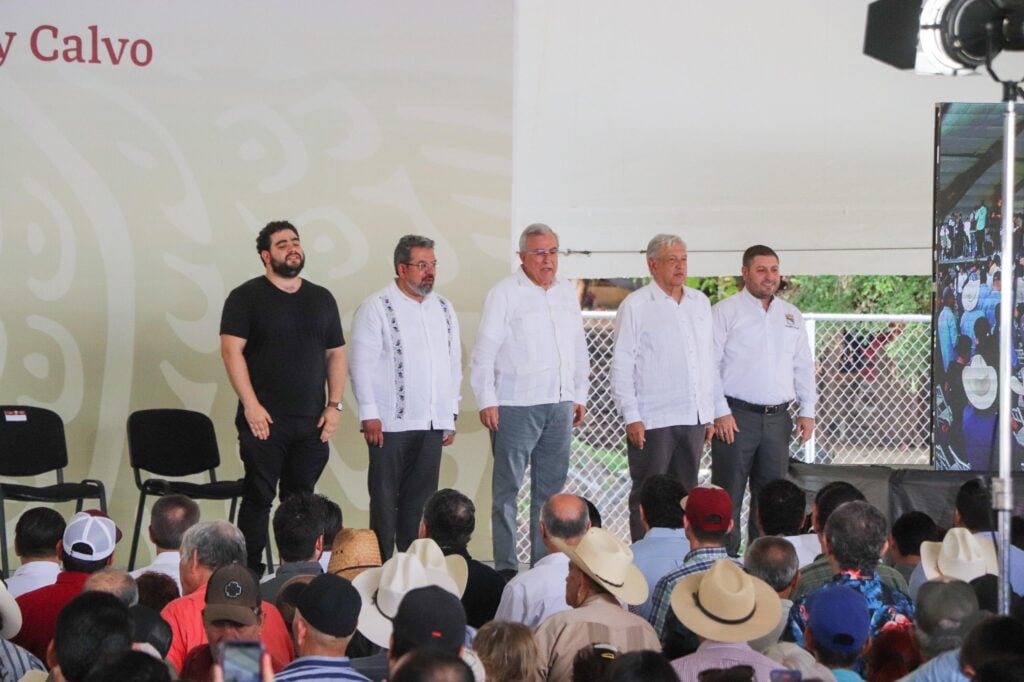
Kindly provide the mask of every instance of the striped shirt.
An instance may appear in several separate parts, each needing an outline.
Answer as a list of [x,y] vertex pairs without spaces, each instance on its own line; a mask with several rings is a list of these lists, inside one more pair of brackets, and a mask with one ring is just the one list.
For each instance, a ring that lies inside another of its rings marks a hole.
[[276,682],[287,682],[321,680],[329,681],[340,680],[355,682],[369,682],[369,679],[352,667],[348,657],[305,656],[295,660],[285,667],[275,678]]
[[0,639],[0,682],[15,682],[28,672],[32,670],[46,671],[44,664],[35,656],[25,649],[6,640]]
[[676,584],[685,576],[709,570],[716,561],[729,558],[726,549],[722,547],[707,547],[691,550],[685,557],[682,565],[677,569],[667,574],[660,579],[654,589],[651,604],[651,610],[648,619],[660,638],[664,637],[666,619],[670,609],[670,600],[672,591]]

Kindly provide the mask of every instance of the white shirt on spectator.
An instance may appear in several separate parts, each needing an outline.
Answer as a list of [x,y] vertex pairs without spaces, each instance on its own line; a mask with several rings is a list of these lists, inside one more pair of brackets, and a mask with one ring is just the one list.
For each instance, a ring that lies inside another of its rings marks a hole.
[[180,576],[180,553],[176,551],[165,551],[157,554],[152,563],[148,566],[131,571],[132,577],[137,578],[147,572],[153,572],[167,575],[173,579],[177,585],[180,595],[182,590]]
[[796,551],[798,559],[798,565],[802,567],[812,563],[818,555],[822,553],[821,543],[817,534],[813,533],[809,533],[793,536],[786,536],[783,538],[791,543]]
[[380,419],[385,432],[437,429],[455,430],[454,420],[459,408],[462,375],[460,333],[454,309],[448,301],[434,292],[417,301],[406,295],[393,280],[389,286],[371,295],[357,308],[352,325],[349,366],[353,389],[358,405],[360,420]]
[[580,308],[574,287],[566,280],[557,277],[547,290],[536,284],[519,268],[488,291],[483,307],[477,338],[470,360],[470,382],[479,409],[500,405],[525,406],[565,402],[586,404],[589,387],[589,360]]
[[813,359],[801,313],[795,306],[774,295],[766,312],[761,301],[745,289],[719,302],[712,309],[714,340],[714,362],[718,370],[715,391],[715,416],[720,417],[731,413],[726,396],[759,405],[778,405],[796,399],[800,401],[799,416],[813,418],[816,399]]
[[612,389],[616,404],[627,424],[642,421],[646,430],[678,425],[708,424],[714,420],[711,308],[708,297],[698,290],[683,286],[683,296],[678,303],[654,281],[625,297],[618,309],[615,328],[615,341],[611,370]]
[[58,563],[46,560],[39,560],[26,563],[17,568],[11,576],[6,579],[7,589],[14,598],[26,593],[55,583],[61,568]]
[[555,552],[542,558],[529,570],[516,576],[506,585],[494,619],[521,622],[532,630],[551,615],[571,608],[565,601],[565,583],[569,568],[569,559],[563,552]]

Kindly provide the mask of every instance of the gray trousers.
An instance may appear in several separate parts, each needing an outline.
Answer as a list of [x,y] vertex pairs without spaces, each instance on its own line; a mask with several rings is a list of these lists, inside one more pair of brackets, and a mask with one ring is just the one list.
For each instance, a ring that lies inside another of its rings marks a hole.
[[643,485],[648,478],[661,474],[668,474],[680,481],[688,492],[697,485],[700,458],[703,452],[705,427],[701,425],[677,425],[645,430],[645,443],[642,449],[634,447],[627,439],[627,449],[629,469],[632,485],[628,500],[631,538],[633,542],[641,540],[645,533],[639,514],[639,500]]
[[370,527],[377,535],[382,558],[387,561],[395,549],[403,553],[410,543],[418,537],[419,524],[425,502],[438,488],[443,430],[415,430],[411,431],[384,432],[383,447],[369,446],[368,488],[370,499]]
[[540,510],[547,498],[563,490],[568,470],[571,441],[573,410],[572,401],[530,406],[499,406],[499,428],[491,436],[494,461],[492,481],[492,536],[495,570],[518,569],[516,546],[517,515],[516,500],[528,463],[531,471],[530,537],[531,543],[531,564],[547,555],[539,530]]
[[773,480],[786,477],[788,470],[789,443],[792,437],[793,424],[788,412],[784,410],[776,414],[766,415],[734,407],[731,411],[739,429],[732,444],[727,444],[715,437],[712,442],[711,483],[725,489],[732,499],[734,528],[728,539],[727,547],[729,554],[736,555],[741,541],[740,518],[743,495],[748,479],[751,493],[748,526],[748,543],[757,537],[757,495],[764,484]]

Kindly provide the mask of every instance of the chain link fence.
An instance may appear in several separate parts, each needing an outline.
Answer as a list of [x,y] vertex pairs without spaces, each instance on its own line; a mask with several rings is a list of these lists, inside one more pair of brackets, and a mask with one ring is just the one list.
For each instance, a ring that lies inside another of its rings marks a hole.
[[[818,397],[815,434],[803,447],[795,439],[791,446],[791,457],[810,463],[835,464],[927,465],[930,461],[931,317],[926,315],[866,315],[804,314],[804,318],[815,359]],[[601,512],[605,528],[628,543],[629,531],[627,499],[631,487],[626,456],[625,427],[612,399],[610,376],[615,312],[583,312],[591,364],[591,387],[586,424],[575,430],[566,490],[590,499]],[[528,517],[529,475],[519,496],[520,523],[517,546],[520,563],[529,563]],[[710,447],[702,455],[700,477],[702,483],[710,479]],[[748,503],[746,495],[741,509],[745,534]]]

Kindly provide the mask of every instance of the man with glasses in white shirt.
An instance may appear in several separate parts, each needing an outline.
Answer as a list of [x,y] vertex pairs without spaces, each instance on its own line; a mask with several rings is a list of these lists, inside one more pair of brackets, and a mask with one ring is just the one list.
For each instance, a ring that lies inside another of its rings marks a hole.
[[378,537],[382,559],[387,560],[396,548],[402,553],[418,536],[420,519],[426,500],[437,490],[442,447],[454,442],[462,377],[460,331],[452,303],[433,291],[437,266],[433,239],[408,234],[400,239],[394,251],[395,278],[388,286],[367,298],[355,313],[352,330],[350,368],[354,394],[357,399],[362,432],[369,449],[368,487],[370,498],[370,526]]
[[567,475],[572,428],[583,423],[589,386],[589,360],[579,303],[572,283],[557,277],[559,237],[545,224],[528,225],[519,238],[521,268],[492,288],[485,299],[476,344],[471,355],[470,378],[483,425],[490,430],[494,460],[492,483],[492,532],[495,568],[506,577],[516,574],[516,498],[528,463],[531,468],[531,492],[530,519],[531,565],[547,554],[539,530],[540,511],[545,500],[562,489]]
[[689,491],[697,485],[699,461],[705,445],[713,434],[712,422],[714,417],[711,307],[708,298],[700,291],[685,286],[687,274],[687,251],[685,242],[678,235],[658,234],[647,245],[647,261],[653,281],[626,297],[618,309],[611,375],[613,396],[626,424],[628,458],[632,487],[629,499],[630,529],[633,542],[643,538],[645,530],[639,511],[639,497],[645,481],[656,474],[671,474]]
[[[712,483],[725,489],[733,500],[741,501],[749,477],[751,497],[748,528],[748,542],[756,537],[757,499],[761,487],[770,481],[787,477],[790,440],[794,429],[789,413],[790,402],[799,400],[795,431],[804,443],[813,433],[816,396],[813,359],[801,312],[796,307],[776,296],[780,283],[779,258],[772,248],[756,244],[744,252],[742,270],[744,289],[713,306],[714,362],[716,371],[714,437],[712,441]],[[740,538],[740,503],[733,508],[734,526],[727,545],[730,555],[738,553]]]

